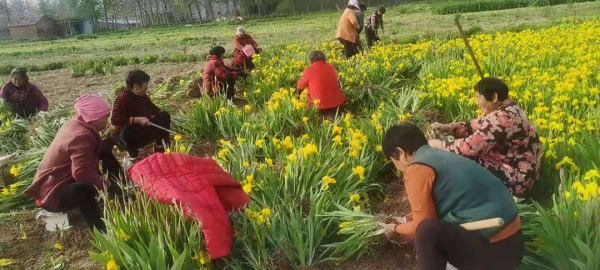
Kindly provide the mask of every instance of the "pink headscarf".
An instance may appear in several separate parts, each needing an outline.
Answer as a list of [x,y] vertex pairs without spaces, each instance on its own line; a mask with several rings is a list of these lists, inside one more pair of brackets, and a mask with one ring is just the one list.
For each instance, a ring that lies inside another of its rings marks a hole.
[[99,96],[90,94],[86,94],[79,97],[76,101],[75,107],[78,114],[82,117],[84,121],[89,123],[100,119],[109,115],[111,111],[111,107],[108,102]]
[[248,57],[252,57],[255,53],[255,51],[252,45],[248,44],[249,45],[245,45],[242,50],[244,54]]

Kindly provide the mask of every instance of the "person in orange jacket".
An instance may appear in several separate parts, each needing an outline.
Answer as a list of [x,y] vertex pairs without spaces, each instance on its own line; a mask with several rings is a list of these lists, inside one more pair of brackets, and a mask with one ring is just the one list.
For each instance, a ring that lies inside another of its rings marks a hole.
[[360,9],[359,5],[357,0],[350,0],[347,7],[341,17],[339,21],[336,37],[344,46],[344,53],[347,58],[349,58],[357,54],[358,54],[358,36],[359,22],[355,13],[355,11],[359,11]]
[[319,111],[319,115],[329,119],[334,118],[340,107],[346,102],[347,98],[343,93],[339,86],[337,72],[335,68],[332,64],[326,62],[326,58],[324,53],[320,51],[314,51],[309,54],[311,65],[306,68],[302,76],[297,83],[297,88],[301,90],[308,89],[309,106],[315,104]]
[[[475,162],[465,157],[429,146],[424,134],[418,127],[411,123],[404,122],[389,128],[382,139],[382,152],[393,164],[396,170],[403,173],[403,180],[412,212],[404,218],[397,218],[391,223],[378,223],[388,239],[401,242],[414,238],[418,270],[445,270],[448,263],[460,269],[516,269],[520,263],[524,253],[524,242],[518,209],[511,195],[496,176]],[[466,229],[460,224],[499,218],[504,221],[503,225],[479,229]]]

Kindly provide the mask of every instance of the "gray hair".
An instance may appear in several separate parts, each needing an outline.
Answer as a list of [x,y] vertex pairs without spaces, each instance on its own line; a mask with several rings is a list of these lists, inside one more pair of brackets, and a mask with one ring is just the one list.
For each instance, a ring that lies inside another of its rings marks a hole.
[[238,35],[245,34],[246,32],[244,27],[243,26],[239,26],[237,29],[236,34]]
[[319,60],[326,61],[326,57],[324,53],[322,51],[316,50],[314,51],[313,51],[309,54],[309,58],[312,64],[313,63]]

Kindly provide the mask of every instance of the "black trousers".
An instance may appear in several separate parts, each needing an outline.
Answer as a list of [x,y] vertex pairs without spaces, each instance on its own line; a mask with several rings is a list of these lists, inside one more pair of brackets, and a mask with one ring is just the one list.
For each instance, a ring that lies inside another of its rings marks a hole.
[[349,58],[359,53],[358,46],[357,44],[340,38],[339,40],[342,44],[344,47],[344,53],[347,58]]
[[340,106],[338,107],[326,109],[318,110],[319,117],[324,119],[327,120],[335,120],[335,116],[338,114],[342,115],[342,106]]
[[377,33],[373,31],[368,28],[366,28],[367,43],[369,48],[375,43],[379,41],[380,41],[380,39]]
[[[138,149],[153,142],[154,142],[157,148],[160,149],[164,140],[165,145],[170,145],[170,133],[152,126],[128,125],[123,128],[120,135],[119,135],[126,148],[130,153],[135,152],[136,154]],[[150,121],[155,124],[163,127],[169,129],[171,128],[171,118],[169,112],[161,111],[153,117]]]
[[499,269],[513,270],[517,268],[520,263],[524,253],[524,243],[521,231],[519,231],[508,238],[492,244],[478,233],[474,231],[468,231],[458,225],[437,219],[428,219],[421,222],[417,229],[415,239],[418,264],[418,269],[422,270],[445,269],[447,262],[460,269]]
[[16,108],[9,106],[13,113],[21,117],[26,118],[36,115],[39,111],[39,107],[37,104],[33,104],[26,102],[24,105],[19,108]]
[[102,141],[99,155],[99,159],[102,165],[101,173],[106,174],[111,182],[118,182],[119,177],[123,173],[123,169],[117,159],[112,152],[113,148],[117,143],[116,138],[112,137],[108,137]]
[[222,81],[222,84],[226,93],[226,96],[228,100],[233,100],[233,99],[235,95],[235,80],[231,79],[232,80],[228,80]]
[[57,190],[57,197],[59,198],[58,211],[65,212],[78,208],[81,214],[90,228],[91,229],[96,228],[102,232],[106,232],[106,228],[104,223],[102,220],[102,212],[99,203],[96,199],[98,193],[95,187],[90,184],[79,182],[76,182],[64,185]]

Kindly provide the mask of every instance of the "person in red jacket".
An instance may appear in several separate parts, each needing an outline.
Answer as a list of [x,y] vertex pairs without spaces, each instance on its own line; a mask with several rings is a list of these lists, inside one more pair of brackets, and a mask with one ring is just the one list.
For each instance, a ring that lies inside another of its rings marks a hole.
[[11,73],[11,81],[4,85],[0,91],[0,99],[4,100],[12,112],[22,117],[28,117],[34,115],[40,111],[48,111],[48,101],[39,88],[34,84],[30,82],[26,70],[23,68],[16,68]]
[[251,47],[255,53],[259,53],[263,50],[258,45],[254,39],[250,35],[246,33],[244,27],[240,26],[237,30],[236,34],[234,38],[234,61],[241,54],[245,54],[246,56],[245,62],[247,67],[252,67],[253,70],[254,65],[252,59],[252,57],[245,53],[248,51],[248,47]]
[[256,52],[261,53],[259,52],[263,50],[258,45],[251,35],[247,34],[244,27],[240,26],[237,30],[236,34],[234,38],[234,55],[236,55],[247,45],[251,45]]
[[126,81],[127,87],[119,94],[114,103],[111,121],[113,128],[112,135],[118,138],[120,142],[127,150],[131,158],[136,158],[138,155],[138,149],[155,141],[154,152],[164,152],[163,144],[170,145],[170,136],[168,132],[151,126],[154,124],[170,129],[171,121],[169,112],[163,111],[154,104],[147,95],[148,87],[150,76],[142,70],[133,70],[128,73]]
[[203,85],[205,92],[211,96],[215,96],[221,89],[222,85],[226,91],[228,105],[233,105],[233,100],[235,93],[235,81],[240,77],[240,73],[235,71],[224,64],[222,57],[226,50],[221,46],[216,46],[211,49],[208,57],[208,61],[205,66],[204,70]]
[[249,74],[255,67],[252,61],[252,57],[255,53],[254,48],[250,45],[246,45],[233,59],[230,67],[235,71],[238,72],[243,76]]
[[334,66],[326,62],[326,58],[324,53],[320,51],[314,51],[309,54],[311,65],[306,68],[301,78],[297,83],[297,88],[301,90],[308,89],[309,106],[313,104],[317,105],[319,111],[319,115],[329,119],[334,118],[340,106],[341,106],[346,102],[347,98],[343,93],[339,86],[337,72]]
[[99,156],[101,149],[101,140],[100,133],[106,128],[111,110],[110,105],[101,97],[94,95],[83,95],[77,99],[75,106],[77,115],[61,127],[45,154],[38,168],[32,184],[24,191],[25,195],[36,200],[37,204],[44,209],[51,212],[66,212],[77,207],[90,227],[105,232],[105,226],[101,218],[102,212],[96,199],[97,190],[101,190],[110,183],[99,173]]

